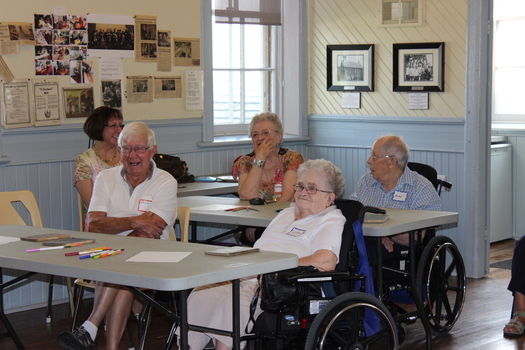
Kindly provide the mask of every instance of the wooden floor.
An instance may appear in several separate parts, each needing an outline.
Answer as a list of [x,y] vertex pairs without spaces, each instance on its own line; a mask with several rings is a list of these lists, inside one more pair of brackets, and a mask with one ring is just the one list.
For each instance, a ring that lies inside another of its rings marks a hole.
[[[525,349],[525,336],[517,339],[507,339],[502,336],[502,328],[509,318],[512,301],[511,293],[506,289],[510,276],[510,270],[492,268],[486,277],[479,279],[468,279],[467,284],[467,292],[465,305],[460,318],[452,330],[447,334],[433,339],[433,348],[450,350],[489,349],[493,350],[502,349]],[[58,332],[71,328],[71,320],[69,316],[69,310],[66,304],[54,306],[54,317],[51,324],[45,324],[45,310],[41,309],[17,313],[8,315],[27,350],[54,349],[60,349],[56,344]],[[158,314],[154,314],[152,325],[149,330],[145,349],[164,349],[167,335],[171,327],[171,322]],[[426,349],[425,336],[420,321],[407,327],[407,340],[401,349],[408,349],[413,350]],[[491,250],[491,263],[511,258],[514,241],[505,241],[492,245]],[[0,339],[0,350],[13,350],[17,349],[10,338]],[[86,307],[79,316],[79,320],[84,320],[90,310],[90,301],[86,301]],[[97,340],[99,345],[96,349],[104,349],[105,340],[103,330]],[[135,334],[136,323],[130,323],[131,334]],[[127,350],[127,341],[123,340],[120,349]],[[4,327],[0,325],[0,332]]]

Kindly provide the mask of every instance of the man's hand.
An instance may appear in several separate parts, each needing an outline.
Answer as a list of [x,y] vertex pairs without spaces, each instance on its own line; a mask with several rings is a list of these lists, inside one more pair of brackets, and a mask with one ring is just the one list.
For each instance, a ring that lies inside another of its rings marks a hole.
[[129,236],[149,238],[153,238],[158,239],[162,234],[163,229],[166,227],[166,223],[157,215],[151,212],[148,212],[132,218],[132,226],[134,231],[129,234]]
[[131,230],[130,236],[150,238],[160,238],[167,223],[159,216],[151,212],[146,212],[140,215],[133,217],[108,217],[106,212],[91,212],[88,214],[89,230],[90,232],[94,232],[110,234],[117,234],[122,232]]

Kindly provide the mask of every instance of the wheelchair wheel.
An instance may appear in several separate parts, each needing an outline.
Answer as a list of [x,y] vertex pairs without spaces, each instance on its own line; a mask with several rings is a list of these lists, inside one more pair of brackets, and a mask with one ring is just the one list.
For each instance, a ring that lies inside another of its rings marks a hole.
[[465,267],[460,253],[457,247],[451,239],[445,236],[436,236],[430,240],[423,251],[419,262],[416,283],[416,289],[423,292],[423,302],[425,310],[425,315],[428,319],[432,332],[436,335],[447,333],[454,325],[458,319],[463,307],[465,297],[466,283]]
[[[397,331],[393,318],[385,306],[375,297],[365,293],[357,292],[351,292],[340,295],[329,302],[315,318],[308,333],[305,346],[305,350],[335,350],[366,349],[370,350],[377,349],[397,349]],[[374,334],[368,334],[365,330],[365,312],[367,322],[371,319],[377,321]]]

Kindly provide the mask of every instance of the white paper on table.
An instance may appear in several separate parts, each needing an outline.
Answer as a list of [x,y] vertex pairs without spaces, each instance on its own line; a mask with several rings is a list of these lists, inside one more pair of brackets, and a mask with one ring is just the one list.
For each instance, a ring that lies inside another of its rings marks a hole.
[[146,262],[167,263],[175,263],[179,262],[191,254],[191,252],[165,252],[145,251],[139,253],[132,257],[126,260],[126,262]]
[[14,237],[0,236],[0,244],[4,244],[14,242],[20,241],[20,238],[16,237]]
[[198,210],[217,211],[223,211],[229,209],[237,208],[240,206],[236,205],[232,205],[216,204],[210,204],[212,205],[208,205],[199,207],[192,208],[192,210]]

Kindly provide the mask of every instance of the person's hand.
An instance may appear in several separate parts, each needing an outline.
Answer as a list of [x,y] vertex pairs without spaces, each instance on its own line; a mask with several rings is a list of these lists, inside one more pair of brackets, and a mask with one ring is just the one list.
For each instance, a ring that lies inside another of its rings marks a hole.
[[131,236],[149,238],[159,239],[162,234],[165,224],[161,218],[151,212],[147,212],[133,218],[133,224],[134,230],[128,235]]
[[272,152],[274,152],[277,145],[276,144],[272,137],[267,137],[258,144],[259,140],[255,141],[258,142],[254,145],[255,157],[257,159],[266,160],[268,156],[272,154]]
[[385,236],[386,237],[382,237],[382,243],[385,248],[388,252],[392,252],[393,250],[394,243],[390,238]]
[[390,237],[392,241],[398,244],[405,246],[409,246],[410,243],[409,238],[409,233],[407,232],[405,233],[403,233],[395,235]]

